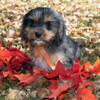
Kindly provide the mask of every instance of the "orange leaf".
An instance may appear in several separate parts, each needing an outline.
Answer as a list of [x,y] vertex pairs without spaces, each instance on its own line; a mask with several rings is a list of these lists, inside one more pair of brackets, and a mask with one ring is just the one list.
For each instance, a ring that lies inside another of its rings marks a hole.
[[98,57],[96,61],[94,64],[94,70],[92,70],[92,73],[96,73],[94,74],[99,73],[100,73],[100,59]]
[[95,96],[92,94],[92,90],[88,88],[78,88],[76,97],[77,99],[78,100],[96,100]]
[[93,67],[90,62],[86,62],[88,63],[84,64],[84,68],[85,72],[90,72],[91,69],[93,69]]
[[100,64],[100,58],[97,58],[97,59],[94,64],[94,66],[96,66]]
[[90,70],[90,72],[95,74],[100,73],[100,64],[96,65],[98,66],[93,66],[93,68],[94,69]]
[[44,48],[45,47],[40,46],[36,46],[34,49],[34,55],[35,57],[39,57],[41,54],[44,58],[44,59],[49,66],[50,67],[53,69],[55,69],[55,65],[53,64],[51,59],[48,54]]
[[84,88],[89,85],[95,85],[95,82],[89,81],[84,81],[80,84],[80,88]]
[[[11,55],[10,57],[5,57],[5,55],[8,55],[6,54],[10,52],[5,49],[1,47],[0,48],[0,59],[5,62],[9,61],[11,59]],[[6,60],[5,61],[5,59],[6,59]]]
[[85,64],[84,65],[84,70],[87,72],[93,73],[97,74],[95,73],[100,73],[100,59],[98,57],[96,61],[93,66],[92,64],[91,66],[90,62],[88,62]]
[[4,71],[3,74],[4,77],[8,77],[8,79],[12,80],[16,80],[15,76],[14,78],[14,72],[13,74],[10,70],[8,71]]
[[16,85],[26,85],[30,84],[36,79],[37,75],[32,75],[30,73],[26,74],[22,74],[14,75],[20,82]]

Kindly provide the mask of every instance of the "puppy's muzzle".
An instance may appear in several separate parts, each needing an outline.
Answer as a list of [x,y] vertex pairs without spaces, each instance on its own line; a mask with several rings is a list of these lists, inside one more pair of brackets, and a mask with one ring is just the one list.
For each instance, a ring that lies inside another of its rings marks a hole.
[[35,34],[35,40],[33,41],[35,45],[43,45],[45,43],[41,38],[43,34],[42,32],[37,32],[33,33]]

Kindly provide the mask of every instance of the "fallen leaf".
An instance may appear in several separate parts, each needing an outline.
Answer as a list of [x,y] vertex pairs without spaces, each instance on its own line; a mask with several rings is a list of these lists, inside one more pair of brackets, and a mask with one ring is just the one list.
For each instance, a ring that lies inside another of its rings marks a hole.
[[34,67],[33,70],[34,74],[41,74],[42,72],[42,70],[40,68],[36,67]]
[[17,79],[13,76],[16,74],[13,73],[9,70],[10,71],[6,71],[2,72],[4,79],[6,77],[10,80],[15,80]]
[[29,73],[25,74],[13,75],[20,81],[17,85],[17,86],[22,85],[26,85],[30,84],[35,81],[35,80],[37,77],[37,75],[32,75]]
[[50,85],[48,87],[48,88],[51,92],[52,90],[57,88],[57,86],[58,80],[54,79],[50,80],[49,79]]
[[86,72],[95,73],[93,74],[100,73],[100,59],[98,57],[97,59],[93,65],[89,62],[87,62],[87,63],[83,65],[84,67],[84,69]]
[[94,69],[90,72],[97,74],[95,73],[100,73],[100,58],[97,58],[97,59],[93,66],[94,66]]
[[50,98],[48,99],[54,98],[54,100],[57,100],[57,97],[62,93],[66,91],[73,86],[72,85],[71,83],[68,84],[63,84],[59,85],[56,89],[52,90],[52,94],[50,96],[46,96],[46,98]]
[[66,76],[66,74],[67,74],[65,69],[64,68],[63,64],[59,61],[58,62],[54,70],[50,70],[46,72],[46,71],[43,73],[44,77],[49,78],[61,77],[62,75]]
[[80,85],[81,88],[86,88],[86,86],[91,85],[95,85],[95,82],[89,81],[83,81]]
[[87,88],[78,88],[76,97],[77,99],[78,100],[91,100],[89,99],[93,100],[96,100],[95,96],[93,94],[91,89]]
[[78,59],[77,58],[74,62],[72,69],[73,74],[74,73],[78,73],[77,72],[81,71],[81,69],[82,69]]

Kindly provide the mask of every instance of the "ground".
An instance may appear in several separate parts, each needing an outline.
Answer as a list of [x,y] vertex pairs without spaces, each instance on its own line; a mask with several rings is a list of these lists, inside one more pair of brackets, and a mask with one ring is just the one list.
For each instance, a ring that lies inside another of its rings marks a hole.
[[[55,10],[59,12],[64,16],[66,23],[66,28],[67,26],[66,33],[66,34],[75,39],[81,46],[81,55],[82,53],[81,62],[82,64],[88,61],[89,60],[93,64],[97,57],[100,57],[100,1],[98,0],[0,0],[0,41],[4,42],[3,43],[3,46],[10,46],[19,48],[22,51],[28,54],[27,49],[23,44],[19,35],[20,31],[20,28],[22,20],[23,17],[26,12],[33,8],[41,6],[50,7]],[[7,90],[9,87],[9,83],[10,85],[9,81],[6,85],[7,85],[5,89]],[[0,100],[3,100],[3,95],[0,95],[1,99]],[[15,90],[15,92],[18,92],[18,90]],[[10,88],[11,88],[14,86],[12,85]],[[30,100],[32,99],[28,99],[26,100]],[[8,100],[10,99],[5,99]],[[1,93],[1,89],[0,91]],[[21,92],[23,92],[22,90]],[[37,98],[36,100],[38,100]]]

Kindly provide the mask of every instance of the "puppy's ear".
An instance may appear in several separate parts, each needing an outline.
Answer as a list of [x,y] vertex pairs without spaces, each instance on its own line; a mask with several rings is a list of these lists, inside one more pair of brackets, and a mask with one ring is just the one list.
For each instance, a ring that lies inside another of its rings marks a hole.
[[60,16],[59,24],[58,31],[56,35],[57,44],[58,43],[60,43],[63,39],[66,34],[65,29],[66,31],[65,22],[66,21],[64,21],[62,16]]
[[28,39],[25,33],[24,32],[24,28],[22,27],[21,26],[20,35],[23,41],[24,40],[26,42],[28,42]]
[[25,33],[25,26],[27,21],[25,17],[27,15],[25,15],[23,19],[20,31],[20,35],[23,41],[24,40],[26,43],[28,40],[28,39]]

